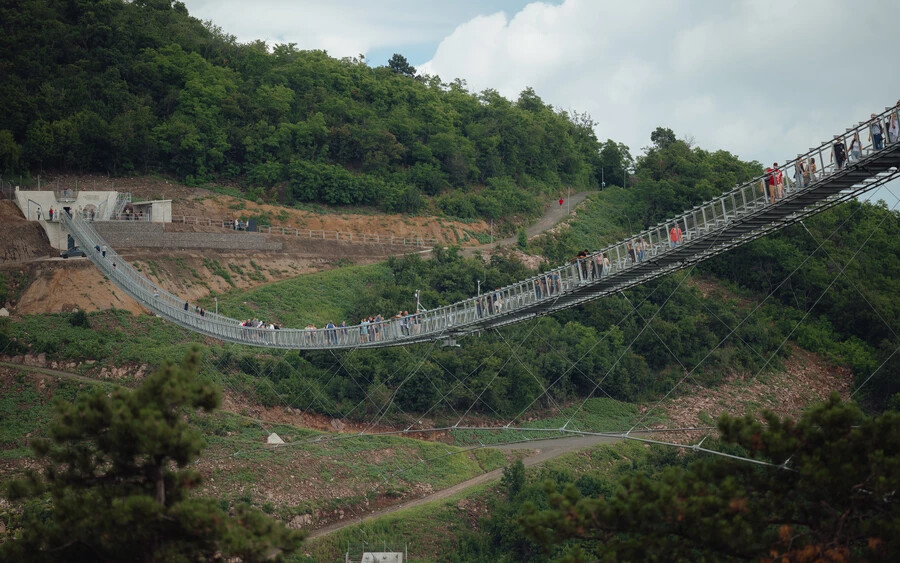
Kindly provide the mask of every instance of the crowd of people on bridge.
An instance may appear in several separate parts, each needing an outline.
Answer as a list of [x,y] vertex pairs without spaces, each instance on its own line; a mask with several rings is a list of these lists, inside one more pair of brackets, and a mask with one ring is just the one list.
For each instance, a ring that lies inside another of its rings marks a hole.
[[[623,256],[618,245],[613,251],[591,253],[585,248],[569,261],[569,269],[554,270],[532,278],[534,299],[541,300],[558,296],[573,279],[583,282],[599,279],[612,273],[613,269],[642,263],[668,249],[674,249],[685,243],[685,233],[676,221],[660,231],[658,240],[651,235],[652,245],[643,234],[626,241]],[[362,317],[358,325],[351,327],[344,320],[337,325],[331,320],[320,330],[313,323],[307,324],[300,336],[303,345],[325,347],[342,345],[371,344],[421,334],[426,329],[424,315],[403,310],[388,319],[379,314]],[[827,167],[819,154],[820,170],[815,157],[798,157],[794,164],[793,182],[788,180],[777,162],[766,168],[762,179],[763,197],[773,203],[785,197],[787,191],[804,187],[820,179],[828,167],[834,173],[864,158],[864,146],[857,130],[845,135],[836,135],[831,145],[831,155]],[[532,298],[522,293],[520,285],[518,290],[496,290],[475,297],[457,310],[471,318],[481,319],[513,310]],[[882,150],[885,146],[900,142],[900,100],[896,108],[883,120],[873,115],[867,126],[872,150]],[[240,322],[242,338],[248,341],[275,343],[274,332],[282,329],[275,323],[252,318]],[[184,310],[205,318],[206,309],[184,302]],[[247,227],[236,219],[230,225],[236,229]],[[448,324],[453,326],[455,310],[448,312]],[[94,249],[106,257],[106,245]],[[53,221],[55,211],[50,207],[49,216]],[[527,294],[531,285],[524,285]],[[154,289],[154,297],[158,297],[158,291]]]
[[[807,159],[799,154],[794,164],[793,187],[785,182],[777,161],[773,166],[766,169],[765,182],[770,204],[784,197],[786,187],[805,188],[825,175],[826,164],[822,162],[818,163],[813,155]],[[871,144],[871,151],[879,151],[892,144],[900,142],[900,100],[883,120],[873,113],[867,125],[868,133],[867,141]],[[831,173],[837,172],[849,165],[860,161],[864,155],[864,146],[857,129],[844,135],[835,135],[830,148],[827,167],[831,167]],[[819,163],[823,167],[820,171]]]

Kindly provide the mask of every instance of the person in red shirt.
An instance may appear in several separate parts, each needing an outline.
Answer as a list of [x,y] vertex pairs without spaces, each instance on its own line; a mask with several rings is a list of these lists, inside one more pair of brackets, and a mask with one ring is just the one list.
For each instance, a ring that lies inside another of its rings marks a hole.
[[558,201],[559,205],[562,206],[564,202],[564,199],[562,198],[561,197]]
[[779,199],[783,198],[784,194],[783,172],[778,167],[778,163],[776,162],[772,165],[774,166],[775,186],[775,190],[776,198]]
[[774,203],[776,190],[775,191],[776,182],[775,173],[775,169],[771,167],[765,168],[765,182],[770,201],[770,203]]
[[683,232],[677,224],[671,228],[669,232],[670,243],[670,247],[673,248],[677,246],[683,242]]

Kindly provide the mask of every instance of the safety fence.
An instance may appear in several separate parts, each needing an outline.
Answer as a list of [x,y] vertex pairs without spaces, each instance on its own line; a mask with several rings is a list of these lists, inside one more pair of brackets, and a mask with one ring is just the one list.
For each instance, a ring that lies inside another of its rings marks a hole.
[[[66,224],[101,271],[138,301],[159,314],[189,329],[225,340],[259,346],[282,348],[319,349],[398,345],[468,333],[487,326],[504,324],[503,318],[540,307],[545,312],[553,311],[556,302],[586,288],[620,277],[624,280],[631,269],[658,263],[657,275],[681,267],[664,259],[670,253],[681,254],[693,247],[698,248],[694,261],[732,248],[719,239],[729,225],[748,224],[748,218],[754,218],[756,232],[767,232],[791,223],[786,219],[774,220],[765,225],[767,211],[783,204],[801,205],[805,208],[824,209],[823,200],[834,202],[834,186],[844,186],[850,176],[870,179],[856,185],[854,195],[897,176],[896,164],[884,165],[889,159],[892,164],[900,146],[895,138],[867,138],[874,124],[883,124],[885,118],[896,119],[898,108],[891,108],[873,119],[862,122],[842,135],[785,163],[784,168],[770,170],[716,198],[642,232],[541,274],[482,295],[432,310],[369,324],[319,329],[274,329],[243,326],[240,321],[219,315],[195,313],[196,307],[165,291],[145,278],[110,249],[105,258],[95,249],[105,243],[88,222],[79,217],[63,217]],[[860,142],[852,154],[845,145],[842,158],[837,143],[847,136]],[[750,240],[756,234],[745,232],[739,238]],[[699,245],[699,241],[720,245],[711,251],[711,244]],[[600,292],[588,298],[603,296]]]
[[[321,240],[356,243],[396,245],[430,248],[440,243],[437,239],[425,237],[405,237],[397,235],[362,233],[316,229],[304,229],[271,225],[255,225],[255,232],[294,237],[313,240]],[[249,223],[230,220],[221,220],[204,217],[184,215],[173,215],[171,222],[177,224],[193,225],[209,227],[216,227],[229,230],[246,231]],[[109,220],[118,221],[142,221],[147,222],[152,219],[148,213],[136,212],[122,212],[111,216]]]

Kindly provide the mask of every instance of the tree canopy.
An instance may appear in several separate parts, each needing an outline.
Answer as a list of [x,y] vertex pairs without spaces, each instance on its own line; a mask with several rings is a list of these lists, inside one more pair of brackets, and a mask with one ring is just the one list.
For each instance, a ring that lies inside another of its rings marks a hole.
[[321,51],[302,51],[292,44],[241,43],[211,23],[190,17],[182,3],[163,0],[127,2],[120,0],[20,0],[0,6],[0,18],[5,24],[0,44],[4,54],[4,87],[0,93],[0,170],[66,169],[115,173],[163,172],[195,184],[220,179],[236,180],[254,188],[266,188],[283,202],[318,201],[329,203],[379,205],[388,210],[415,211],[422,203],[422,197],[489,187],[481,196],[490,201],[487,205],[463,207],[439,200],[441,210],[484,217],[506,213],[489,188],[495,183],[517,186],[520,199],[530,200],[543,192],[557,192],[561,185],[596,187],[600,175],[599,146],[588,117],[553,109],[528,87],[514,103],[492,90],[470,93],[461,79],[446,83],[436,76],[419,75],[402,54],[394,54],[387,66],[374,68],[357,58],[336,59]]
[[703,458],[686,467],[670,467],[657,474],[629,476],[618,493],[605,497],[588,498],[571,485],[561,492],[549,486],[549,508],[543,511],[526,504],[520,521],[529,536],[545,547],[572,539],[582,540],[580,549],[570,552],[563,560],[658,560],[681,561],[756,560],[808,561],[896,560],[900,555],[900,503],[897,498],[897,485],[900,481],[900,413],[890,412],[874,418],[863,414],[854,404],[842,402],[835,394],[828,402],[816,406],[796,421],[764,413],[765,425],[752,417],[735,418],[725,415],[718,421],[723,443],[773,465],[761,466],[720,458]]
[[81,396],[73,403],[60,401],[49,431],[50,438],[33,441],[34,453],[45,463],[42,472],[30,471],[26,478],[9,482],[6,493],[11,500],[28,501],[12,540],[0,545],[0,559],[7,561],[178,561],[235,557],[247,560],[277,558],[296,549],[303,537],[249,507],[238,507],[232,516],[225,513],[214,499],[201,498],[190,494],[200,483],[199,473],[189,465],[196,461],[204,445],[200,432],[189,424],[184,415],[197,410],[208,411],[219,405],[219,389],[196,379],[200,352],[194,351],[179,365],[168,365],[151,375],[135,390],[119,390],[108,395],[99,389]]

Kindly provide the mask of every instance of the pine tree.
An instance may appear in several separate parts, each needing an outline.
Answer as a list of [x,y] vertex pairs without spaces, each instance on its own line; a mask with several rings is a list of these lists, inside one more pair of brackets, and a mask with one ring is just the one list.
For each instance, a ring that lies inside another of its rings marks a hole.
[[21,528],[15,532],[14,539],[0,546],[0,561],[169,561],[208,560],[235,556],[245,561],[277,558],[298,548],[303,536],[247,507],[238,507],[233,515],[226,514],[214,500],[189,495],[200,483],[200,474],[188,466],[197,459],[204,446],[201,434],[185,419],[188,412],[213,410],[220,403],[219,389],[196,378],[200,353],[194,349],[180,365],[166,365],[133,390],[119,390],[107,395],[101,389],[79,397],[74,403],[60,401],[47,440],[36,440],[32,445],[37,456],[44,461],[44,469],[8,484],[6,493],[11,500],[25,501]]
[[830,400],[809,410],[796,422],[765,413],[766,426],[751,417],[737,418],[722,416],[719,425],[723,440],[734,453],[742,452],[774,465],[758,465],[721,458],[702,458],[687,467],[670,467],[655,475],[628,478],[619,493],[607,499],[582,497],[574,486],[560,492],[548,484],[550,510],[539,511],[528,505],[520,521],[529,537],[547,547],[572,539],[582,540],[573,561],[585,556],[579,549],[592,549],[591,557],[624,560],[716,561],[721,560],[837,561],[900,560],[900,413],[888,412],[875,418],[864,415],[853,403],[843,403],[835,394]]

